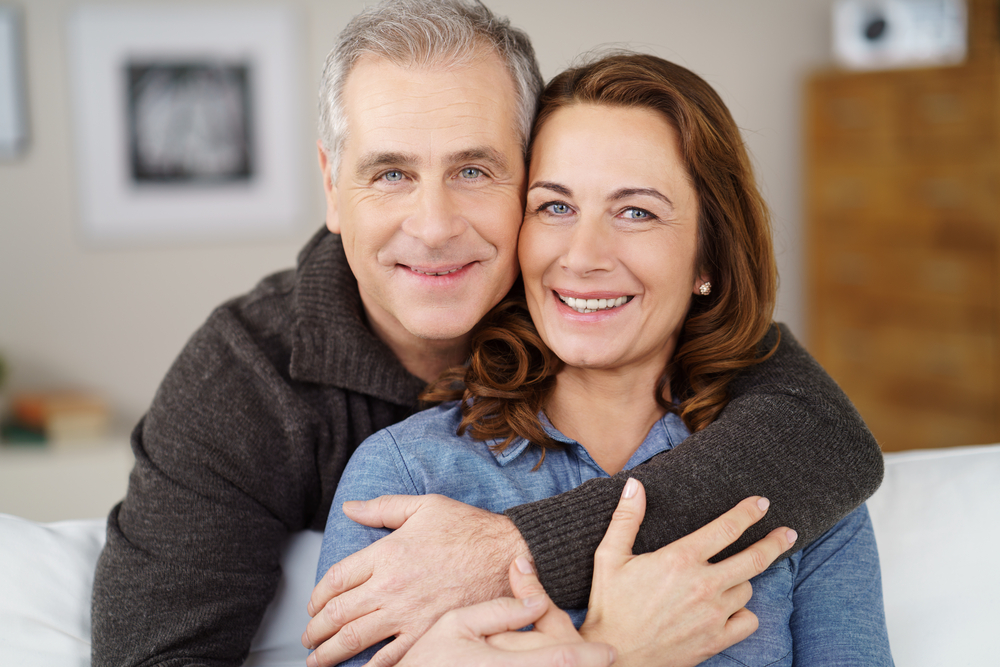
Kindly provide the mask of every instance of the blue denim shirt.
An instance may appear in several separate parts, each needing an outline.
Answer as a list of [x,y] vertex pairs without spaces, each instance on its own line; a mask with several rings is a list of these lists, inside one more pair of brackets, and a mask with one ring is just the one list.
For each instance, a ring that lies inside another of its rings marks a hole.
[[[581,445],[563,435],[542,417],[547,434],[566,445],[564,450],[548,450],[541,466],[534,471],[542,450],[519,438],[501,454],[494,454],[486,443],[455,434],[462,418],[458,404],[450,403],[425,411],[369,437],[354,453],[340,481],[325,531],[317,572],[317,580],[337,562],[391,532],[350,522],[340,509],[344,501],[369,499],[388,494],[419,494],[438,493],[493,512],[565,492],[590,479],[608,476]],[[760,626],[753,635],[702,664],[707,665],[793,665],[793,644],[796,665],[891,665],[882,599],[878,557],[867,509],[862,506],[807,548],[779,562],[751,581],[755,593],[747,606],[759,618]],[[655,424],[624,468],[630,469],[681,443],[690,434],[678,416],[669,413]],[[365,651],[343,665],[364,665],[384,643]],[[582,624],[587,610],[568,610],[577,628]]]

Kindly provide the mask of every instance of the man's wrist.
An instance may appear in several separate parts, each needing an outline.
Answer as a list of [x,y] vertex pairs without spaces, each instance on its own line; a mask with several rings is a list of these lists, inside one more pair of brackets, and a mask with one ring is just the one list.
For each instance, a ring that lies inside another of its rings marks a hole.
[[509,565],[516,557],[529,553],[529,546],[513,522],[503,514],[492,514],[489,523],[482,533],[488,540],[494,555],[494,569],[496,573],[497,596],[512,596],[508,572]]

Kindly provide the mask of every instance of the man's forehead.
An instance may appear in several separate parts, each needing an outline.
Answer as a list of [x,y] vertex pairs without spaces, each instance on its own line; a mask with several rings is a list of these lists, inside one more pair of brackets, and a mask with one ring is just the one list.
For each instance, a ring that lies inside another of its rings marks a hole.
[[[435,156],[435,161],[443,159],[448,162],[482,158],[507,170],[516,158],[505,153],[521,154],[513,80],[506,71],[502,62],[494,53],[484,58],[462,64],[399,65],[385,58],[365,55],[353,68],[343,90],[343,101],[347,126],[345,150],[355,154],[357,171],[365,171],[378,166],[416,164],[427,159],[429,149]],[[501,79],[505,74],[509,82],[505,89]]]
[[381,55],[367,54],[356,61],[347,76],[341,93],[343,108],[366,112],[391,111],[397,107],[404,107],[413,99],[426,98],[441,95],[449,99],[468,99],[492,108],[503,106],[514,112],[517,106],[517,90],[514,78],[499,55],[493,50],[480,49],[469,55],[426,62],[397,62]]

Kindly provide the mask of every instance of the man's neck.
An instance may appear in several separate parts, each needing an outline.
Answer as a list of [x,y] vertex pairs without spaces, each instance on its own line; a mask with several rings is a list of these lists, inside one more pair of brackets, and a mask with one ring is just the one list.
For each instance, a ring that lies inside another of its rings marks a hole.
[[468,348],[467,342],[443,341],[414,339],[419,344],[397,345],[390,341],[385,341],[406,369],[412,374],[428,383],[434,380],[446,369],[461,364],[466,360]]
[[427,339],[414,336],[395,320],[387,324],[372,316],[366,307],[365,312],[369,327],[375,335],[386,344],[407,370],[413,375],[429,383],[434,380],[446,369],[464,363],[468,355],[470,335],[468,334],[458,339]]

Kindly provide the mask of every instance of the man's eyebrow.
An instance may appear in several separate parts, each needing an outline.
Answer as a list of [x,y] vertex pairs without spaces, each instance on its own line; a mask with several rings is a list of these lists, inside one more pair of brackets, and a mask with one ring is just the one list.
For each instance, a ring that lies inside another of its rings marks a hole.
[[473,161],[483,161],[491,163],[500,171],[507,171],[509,167],[508,161],[502,153],[490,147],[489,146],[472,148],[456,152],[451,154],[448,161],[452,163],[457,163]]
[[370,172],[381,168],[395,166],[411,166],[419,161],[417,156],[408,153],[394,152],[378,152],[364,155],[359,161],[356,168],[357,174],[366,174]]
[[623,188],[614,192],[608,199],[614,201],[620,200],[632,196],[650,196],[661,200],[668,205],[673,207],[673,202],[665,195],[654,188]]
[[568,197],[572,196],[572,191],[567,187],[557,183],[548,181],[536,181],[529,186],[528,191],[536,189],[547,189]]

